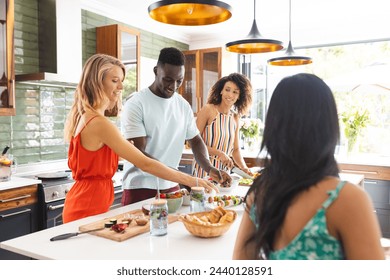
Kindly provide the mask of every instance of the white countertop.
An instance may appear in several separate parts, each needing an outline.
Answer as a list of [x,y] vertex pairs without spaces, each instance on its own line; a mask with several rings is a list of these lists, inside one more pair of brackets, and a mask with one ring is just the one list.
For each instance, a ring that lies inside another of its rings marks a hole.
[[[219,237],[206,239],[193,236],[188,232],[180,221],[169,224],[167,236],[151,236],[148,232],[121,242],[115,241],[89,234],[84,234],[64,240],[51,242],[49,238],[65,233],[78,231],[79,226],[94,222],[136,209],[140,209],[147,201],[137,203],[115,209],[103,214],[85,218],[69,223],[1,242],[0,248],[24,255],[34,259],[75,260],[147,260],[190,260],[231,260],[236,237],[244,210],[242,205],[230,208],[238,213],[236,220],[225,234]],[[249,188],[240,186],[233,190],[232,194],[244,196]],[[387,258],[390,258],[390,239],[381,239],[382,246],[387,249]],[[189,210],[189,206],[184,206],[177,212],[186,214]]]
[[11,180],[4,182],[0,182],[0,191],[9,189],[22,187],[36,184],[41,183],[41,180],[24,178],[19,177],[15,176],[11,176]]
[[[114,260],[125,259],[147,260],[170,259],[195,259],[199,260],[208,259],[231,259],[235,240],[242,216],[244,210],[242,205],[230,208],[236,211],[238,215],[236,220],[225,234],[216,238],[206,239],[195,237],[189,233],[180,221],[175,222],[168,225],[168,234],[165,236],[151,236],[147,233],[136,236],[125,241],[119,242],[96,236],[89,234],[84,234],[64,240],[51,242],[50,238],[57,235],[65,233],[78,231],[79,226],[84,225],[136,209],[140,209],[145,201],[112,210],[104,214],[90,217],[9,240],[0,243],[1,248],[36,259],[78,260],[79,259],[89,260],[100,259]],[[248,188],[239,186],[231,192],[236,195],[243,195],[247,192]],[[189,211],[189,206],[183,206],[178,212],[185,213]]]
[[37,163],[18,165],[15,175],[12,175],[10,181],[0,182],[0,191],[10,189],[22,187],[37,184],[43,181],[36,179],[26,178],[23,176],[35,175],[35,174],[51,172],[62,171],[69,169],[67,165],[67,160],[58,160],[54,161],[50,161]]

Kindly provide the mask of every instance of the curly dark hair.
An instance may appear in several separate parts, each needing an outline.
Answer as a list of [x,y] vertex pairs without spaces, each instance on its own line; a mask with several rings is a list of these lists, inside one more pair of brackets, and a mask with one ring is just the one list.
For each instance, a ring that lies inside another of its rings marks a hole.
[[178,66],[183,66],[185,63],[185,57],[183,53],[179,49],[172,47],[167,47],[169,48],[165,48],[161,49],[158,59],[158,63],[156,64],[163,66],[164,64],[168,64]]
[[322,79],[312,74],[301,73],[282,79],[273,92],[267,113],[261,149],[265,149],[269,155],[265,160],[264,168],[261,176],[257,177],[247,194],[254,192],[256,212],[256,223],[260,225],[250,240],[255,240],[257,251],[263,253],[267,257],[272,250],[276,234],[283,222],[287,211],[294,198],[322,180],[327,176],[333,176],[338,177],[339,169],[333,153],[340,137],[337,109],[335,101],[331,90]]
[[217,105],[221,103],[222,99],[221,93],[225,85],[228,81],[232,82],[237,85],[240,91],[239,97],[234,106],[237,111],[239,115],[245,115],[249,110],[251,106],[252,102],[252,86],[250,81],[245,75],[238,73],[234,73],[223,77],[216,82],[212,87],[209,92],[207,103]]

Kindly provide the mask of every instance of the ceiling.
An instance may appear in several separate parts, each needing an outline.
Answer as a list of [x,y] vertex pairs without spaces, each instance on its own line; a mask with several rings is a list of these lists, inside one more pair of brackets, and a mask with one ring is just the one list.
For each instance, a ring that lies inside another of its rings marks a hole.
[[[321,1],[305,0],[292,0],[292,43],[295,48],[310,46],[326,45],[330,44],[374,40],[390,39],[390,19],[387,0],[326,0]],[[81,0],[82,8],[148,31],[189,44],[191,49],[206,47],[222,46],[228,42],[244,38],[250,30],[254,17],[252,0],[222,0],[232,6],[233,10],[231,19],[222,23],[205,26],[177,26],[165,24],[152,20],[147,13],[148,6],[157,1],[149,0]],[[289,34],[288,0],[267,1],[263,0],[256,0],[256,19],[259,30],[263,37],[281,40],[287,47]]]

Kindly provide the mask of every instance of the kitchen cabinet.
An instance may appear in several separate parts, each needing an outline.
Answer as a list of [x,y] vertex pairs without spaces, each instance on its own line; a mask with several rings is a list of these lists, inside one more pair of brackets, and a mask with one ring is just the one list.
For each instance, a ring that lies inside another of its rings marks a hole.
[[365,164],[342,163],[339,163],[339,166],[340,172],[345,173],[359,174],[364,175],[365,179],[382,180],[386,180],[390,181],[390,166],[371,165]]
[[15,103],[15,81],[14,58],[14,0],[0,0],[0,22],[1,26],[0,31],[0,97],[0,116],[10,116],[16,114]]
[[[32,185],[23,187],[4,190],[0,192],[0,242],[28,234],[38,230],[38,204],[37,193],[38,185]],[[1,249],[0,250],[0,259],[28,259],[27,257],[20,255]]]
[[183,52],[186,58],[185,69],[185,75],[182,86],[179,88],[179,92],[190,104],[194,113],[198,112],[202,106],[206,104],[209,90],[217,80],[221,78],[221,57],[222,53],[221,48],[209,48],[207,49],[203,49],[184,51]]
[[178,168],[181,171],[188,174],[192,175],[193,167],[193,156],[188,154],[183,154],[180,162]]
[[364,182],[364,188],[370,196],[373,202],[374,207],[378,218],[382,233],[383,237],[390,238],[390,181],[383,180],[379,180],[365,179]]
[[[126,75],[124,83],[124,88],[122,98],[125,99],[132,93],[139,90],[140,80],[140,33],[137,31],[121,25],[116,24],[112,25],[102,26],[96,28],[96,53],[101,53],[113,56],[121,60],[124,64],[126,68]],[[111,112],[106,112],[105,116],[117,116],[118,108],[114,108]]]

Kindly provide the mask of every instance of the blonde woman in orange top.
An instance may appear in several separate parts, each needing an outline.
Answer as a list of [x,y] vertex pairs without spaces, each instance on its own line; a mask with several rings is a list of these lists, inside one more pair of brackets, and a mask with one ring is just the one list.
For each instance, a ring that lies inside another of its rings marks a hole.
[[[247,166],[240,152],[239,137],[239,121],[240,117],[248,112],[252,103],[252,88],[251,83],[246,76],[238,73],[233,73],[223,77],[216,82],[211,89],[208,97],[207,104],[201,109],[197,115],[197,126],[207,147],[211,164],[218,169],[229,169],[236,165],[249,175],[253,175]],[[201,178],[207,175],[205,171],[195,162],[194,174]]]
[[132,163],[143,170],[161,178],[191,186],[199,185],[211,190],[216,189],[214,185],[205,180],[196,178],[168,167],[153,159],[147,157],[129,142],[123,138],[118,128],[108,119],[104,116],[104,112],[113,108],[119,104],[125,75],[125,67],[119,60],[111,56],[102,54],[97,54],[90,57],[85,64],[80,81],[75,92],[74,101],[68,117],[65,129],[65,137],[70,143],[68,155],[68,164],[76,181],[66,197],[63,213],[63,219],[64,223],[85,217],[107,212],[114,199],[112,178],[118,168],[118,155]]

